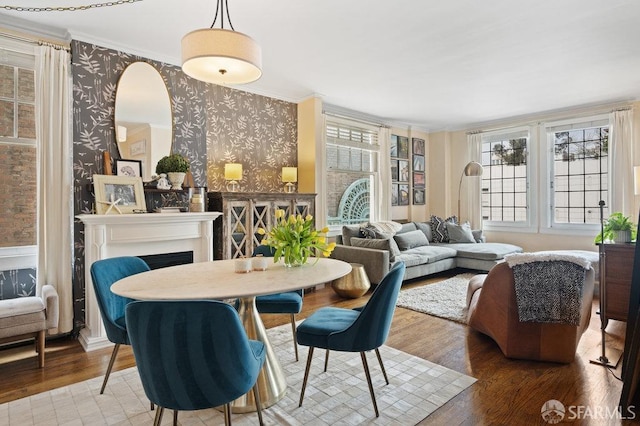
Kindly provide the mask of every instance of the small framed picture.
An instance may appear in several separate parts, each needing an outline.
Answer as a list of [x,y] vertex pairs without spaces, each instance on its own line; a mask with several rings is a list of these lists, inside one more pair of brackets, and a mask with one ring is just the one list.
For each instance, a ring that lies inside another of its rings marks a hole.
[[409,161],[399,160],[398,163],[399,178],[398,181],[403,182],[408,182],[409,180],[410,173],[409,168]]
[[416,205],[424,205],[425,203],[425,189],[421,188],[414,188],[413,193],[413,204]]
[[398,184],[393,183],[391,187],[391,202],[392,200],[391,206],[395,206],[399,205],[399,193]]
[[416,155],[420,155],[424,156],[425,154],[425,140],[423,139],[416,138],[412,138],[413,149],[413,154]]
[[402,184],[398,186],[399,188],[399,205],[409,205],[409,185],[403,184]]
[[93,175],[93,181],[97,214],[120,214],[133,213],[137,211],[146,211],[146,205],[143,187],[142,178],[137,177],[106,175],[96,175]]
[[398,136],[396,135],[391,135],[390,148],[390,157],[398,157]]
[[120,159],[115,159],[116,176],[142,177],[142,162],[138,160]]
[[130,155],[133,156],[142,155],[146,153],[146,139],[142,139],[135,142],[131,143],[130,148]]
[[425,157],[420,155],[414,155],[413,158],[413,170],[416,171],[424,172],[425,170]]
[[398,136],[398,156],[399,158],[408,159],[409,157],[409,142],[408,137],[402,137]]
[[413,175],[413,185],[416,187],[424,187],[425,185],[425,174],[420,172],[414,172]]
[[399,173],[398,164],[398,160],[391,159],[391,177],[392,181],[398,181],[399,179]]

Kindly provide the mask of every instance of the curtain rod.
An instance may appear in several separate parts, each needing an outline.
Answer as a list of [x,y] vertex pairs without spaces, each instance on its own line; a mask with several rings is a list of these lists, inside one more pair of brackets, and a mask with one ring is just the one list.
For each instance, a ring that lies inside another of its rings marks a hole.
[[0,36],[35,45],[46,46],[54,48],[60,50],[65,50],[70,53],[70,46],[51,40],[47,40],[35,39],[24,35],[20,35],[6,30],[0,30]]
[[352,116],[343,115],[330,112],[325,111],[324,109],[323,114],[324,114],[332,117],[345,119],[373,126],[375,126],[383,128],[389,128],[389,126],[387,126],[381,123],[377,122],[368,121],[363,119],[351,117]]
[[[533,125],[540,124],[544,121],[549,120],[548,116],[546,119],[540,118],[542,119],[534,120],[529,122],[519,123],[507,126],[470,131],[466,132],[466,136],[467,135],[479,134],[512,129],[516,127],[529,126]],[[564,116],[551,119],[555,121],[584,117],[586,115],[603,114],[607,112],[595,110],[591,112],[587,112],[584,114],[576,114]],[[625,106],[612,109],[608,111],[610,113],[621,111],[626,111],[634,109],[632,106]]]

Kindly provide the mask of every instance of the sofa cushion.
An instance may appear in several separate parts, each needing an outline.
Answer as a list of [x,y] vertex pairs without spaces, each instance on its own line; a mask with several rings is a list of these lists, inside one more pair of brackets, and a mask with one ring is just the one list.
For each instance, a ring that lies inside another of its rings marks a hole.
[[459,257],[483,260],[498,260],[503,259],[505,255],[513,253],[518,253],[522,252],[522,248],[515,245],[503,243],[483,243],[477,244],[457,243],[443,245],[457,251],[457,256]]
[[389,238],[393,237],[396,233],[402,229],[402,224],[392,221],[380,221],[376,222],[368,222],[365,226],[361,227],[361,231],[365,237],[370,238],[375,238],[380,239],[385,238]]
[[393,238],[399,247],[400,251],[403,251],[416,247],[424,246],[429,244],[427,238],[423,232],[419,230],[415,230],[401,234],[396,234]]
[[417,229],[415,224],[412,222],[409,222],[402,224],[402,228],[396,234],[406,233],[409,232],[414,231]]
[[442,246],[435,246],[429,245],[427,246],[421,246],[407,250],[396,256],[396,261],[404,261],[407,267],[437,262],[437,261],[449,258],[453,258],[456,254],[456,250]]
[[446,227],[450,243],[476,243],[476,240],[473,235],[470,225],[466,222],[460,225],[448,222],[444,222]]
[[440,218],[442,217],[431,215],[431,228],[433,235],[433,242],[438,243],[448,243],[449,239],[446,227],[447,222],[453,223],[457,223],[457,216],[451,216],[445,219]]
[[364,234],[361,232],[360,225],[346,225],[342,227],[342,244],[347,246],[351,246],[351,238],[354,237],[364,238]]
[[396,243],[393,238],[387,239],[377,239],[365,238],[351,237],[351,245],[355,247],[359,247],[390,251],[389,252],[389,258],[390,262],[395,262],[395,256],[399,255],[400,251]]
[[426,222],[415,222],[415,224],[416,228],[424,233],[430,243],[433,241],[433,236],[431,227],[430,223]]

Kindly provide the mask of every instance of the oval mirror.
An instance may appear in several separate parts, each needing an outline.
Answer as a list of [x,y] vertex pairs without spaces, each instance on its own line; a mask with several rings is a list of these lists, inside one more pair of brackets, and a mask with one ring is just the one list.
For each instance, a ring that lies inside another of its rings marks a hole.
[[118,82],[116,91],[115,112],[114,120],[116,140],[121,159],[138,160],[142,162],[142,176],[144,181],[149,181],[155,172],[155,166],[161,158],[171,153],[173,134],[171,103],[168,90],[159,72],[151,65],[145,62],[134,62],[124,70]]

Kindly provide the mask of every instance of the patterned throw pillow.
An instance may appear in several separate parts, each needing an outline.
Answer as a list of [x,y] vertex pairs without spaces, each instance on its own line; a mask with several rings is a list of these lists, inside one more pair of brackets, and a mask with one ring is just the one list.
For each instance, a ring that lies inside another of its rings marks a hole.
[[361,226],[360,231],[366,238],[375,239],[388,239],[393,238],[396,232],[402,229],[402,225],[396,222],[390,221],[380,221],[378,222],[370,222]]
[[431,229],[434,243],[449,243],[449,238],[448,233],[446,227],[446,222],[457,224],[457,217],[454,215],[443,219],[437,216],[431,215]]

